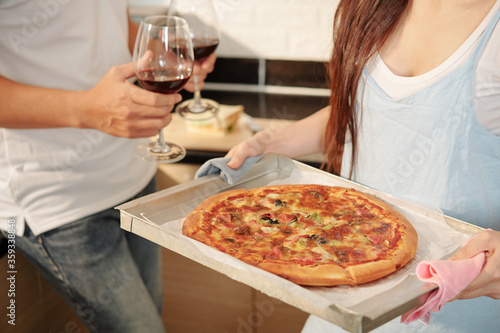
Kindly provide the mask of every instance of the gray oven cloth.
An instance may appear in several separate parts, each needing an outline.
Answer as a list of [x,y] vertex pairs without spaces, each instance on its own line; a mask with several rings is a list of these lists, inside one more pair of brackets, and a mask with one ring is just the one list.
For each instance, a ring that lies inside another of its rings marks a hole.
[[227,167],[227,163],[230,161],[231,157],[224,157],[211,159],[205,162],[197,171],[194,178],[199,178],[206,175],[219,174],[226,183],[232,185],[242,178],[253,166],[256,163],[261,159],[263,155],[259,155],[252,157],[246,158],[242,165],[236,170]]

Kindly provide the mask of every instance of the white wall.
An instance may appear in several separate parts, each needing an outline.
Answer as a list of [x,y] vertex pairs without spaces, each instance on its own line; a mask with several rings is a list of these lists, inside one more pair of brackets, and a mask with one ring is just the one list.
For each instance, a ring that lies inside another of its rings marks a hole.
[[[221,30],[221,43],[216,53],[223,57],[246,58],[257,58],[291,60],[327,61],[330,53],[333,16],[338,0],[213,0],[219,16],[219,22]],[[131,12],[143,14],[149,12],[158,12],[169,5],[170,0],[130,0]]]

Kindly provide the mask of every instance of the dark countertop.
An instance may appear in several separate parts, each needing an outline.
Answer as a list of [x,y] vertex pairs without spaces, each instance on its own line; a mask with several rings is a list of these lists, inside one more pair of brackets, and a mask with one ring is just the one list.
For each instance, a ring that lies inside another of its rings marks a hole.
[[[201,94],[203,98],[213,99],[221,104],[234,105],[244,104],[246,114],[247,112],[251,117],[277,119],[299,120],[308,116],[328,105],[328,97],[305,96],[247,92],[233,92],[223,91],[203,90]],[[191,93],[183,91],[181,94],[185,100],[193,97]]]

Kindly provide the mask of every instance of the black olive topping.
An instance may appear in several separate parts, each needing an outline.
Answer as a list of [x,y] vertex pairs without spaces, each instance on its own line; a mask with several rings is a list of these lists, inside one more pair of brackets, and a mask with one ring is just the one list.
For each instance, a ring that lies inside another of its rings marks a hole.
[[311,235],[308,237],[312,240],[316,240],[319,239],[319,235],[315,234]]
[[324,238],[319,238],[318,241],[319,244],[324,244],[328,243],[328,240]]
[[283,206],[283,202],[279,199],[275,200],[274,204],[276,207],[280,207]]
[[264,214],[266,215],[262,215],[261,218],[262,220],[267,222],[271,224],[279,224],[279,222],[276,218],[275,220],[272,219],[270,214]]
[[265,214],[267,215],[262,215],[261,218],[263,221],[272,221],[272,219],[269,214]]

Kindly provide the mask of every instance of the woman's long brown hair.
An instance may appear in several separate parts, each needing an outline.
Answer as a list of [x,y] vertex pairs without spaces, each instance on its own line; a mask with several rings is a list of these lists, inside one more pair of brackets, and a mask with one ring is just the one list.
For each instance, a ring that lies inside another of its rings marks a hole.
[[329,72],[331,92],[330,101],[331,111],[325,135],[325,162],[326,170],[335,174],[340,175],[346,135],[349,132],[352,140],[351,161],[349,176],[351,178],[355,161],[357,146],[357,134],[356,111],[354,105],[358,84],[363,68],[369,59],[383,44],[396,27],[410,0],[341,0],[335,12],[333,38],[333,50],[329,66]]

